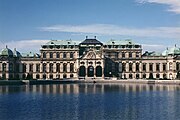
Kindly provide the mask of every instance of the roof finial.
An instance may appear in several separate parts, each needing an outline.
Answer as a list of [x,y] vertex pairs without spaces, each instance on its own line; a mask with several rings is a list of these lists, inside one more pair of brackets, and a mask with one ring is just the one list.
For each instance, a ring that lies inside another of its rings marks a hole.
[[93,37],[96,39],[96,36]]
[[86,40],[88,37],[89,36],[86,36]]
[[176,48],[176,43],[175,46]]
[[7,48],[8,48],[7,44],[6,47]]

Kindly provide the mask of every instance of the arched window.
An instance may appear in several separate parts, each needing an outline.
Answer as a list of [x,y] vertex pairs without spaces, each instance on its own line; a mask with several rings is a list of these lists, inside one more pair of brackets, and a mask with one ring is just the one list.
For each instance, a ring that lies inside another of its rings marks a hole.
[[53,58],[53,53],[52,52],[48,53],[50,54],[50,58]]
[[72,62],[70,65],[70,72],[74,72],[74,64]]
[[132,63],[129,63],[129,71],[132,71]]
[[49,68],[49,72],[51,72],[52,74],[53,70],[53,63],[50,63]]
[[65,62],[63,65],[63,72],[67,72],[67,64]]
[[46,65],[47,64],[43,63],[43,72],[46,72]]
[[136,70],[138,73],[139,69],[139,63],[136,63]]
[[43,55],[43,58],[46,58],[46,53],[44,51]]
[[60,72],[60,63],[57,63],[56,66],[56,72]]

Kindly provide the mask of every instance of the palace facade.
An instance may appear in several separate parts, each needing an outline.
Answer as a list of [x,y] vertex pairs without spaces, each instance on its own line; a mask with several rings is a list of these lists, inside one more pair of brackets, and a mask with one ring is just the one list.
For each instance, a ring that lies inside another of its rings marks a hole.
[[92,38],[85,37],[87,38],[84,41],[80,42],[69,40],[52,40],[47,43],[42,45],[40,49],[40,54],[31,52],[27,53],[20,53],[15,48],[12,52],[7,46],[0,52],[0,79],[4,80],[21,79],[36,79],[40,80],[61,79],[108,79],[112,78],[119,79],[180,79],[180,50],[177,46],[167,49],[163,53],[150,52],[146,51],[145,53],[142,53],[142,46],[133,42],[132,40],[110,40],[104,43],[103,43],[96,39],[96,37]]

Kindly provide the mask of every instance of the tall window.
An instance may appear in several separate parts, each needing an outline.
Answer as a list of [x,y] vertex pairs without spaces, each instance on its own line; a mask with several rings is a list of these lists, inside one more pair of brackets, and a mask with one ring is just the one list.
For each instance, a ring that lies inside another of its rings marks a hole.
[[33,72],[33,64],[29,64],[29,72]]
[[36,64],[36,72],[40,72],[40,64]]
[[66,53],[63,53],[63,57],[65,60],[66,57]]
[[46,64],[44,62],[43,67],[43,72],[46,72]]
[[129,71],[132,71],[132,63],[129,63]]
[[56,65],[56,72],[60,72],[60,64],[58,62]]
[[143,64],[143,71],[146,71],[146,64]]
[[180,70],[180,63],[177,62],[176,65],[176,69],[177,71]]
[[159,71],[160,70],[159,66],[160,67],[159,63],[157,63],[156,66],[156,71]]
[[53,63],[50,63],[49,68],[49,72],[51,72],[52,74],[53,70]]
[[60,54],[58,53],[56,53],[56,58],[60,58]]
[[129,58],[132,58],[132,52],[129,52]]
[[53,58],[53,53],[52,52],[48,53],[50,54],[50,58]]
[[63,72],[67,72],[67,64],[65,62],[63,65]]
[[149,71],[153,71],[153,64],[149,64]]
[[43,55],[43,58],[46,58],[46,53],[44,51]]
[[122,72],[125,72],[126,70],[126,63],[122,63]]
[[166,64],[163,64],[163,71],[166,71]]
[[70,56],[70,58],[73,58],[73,54],[74,55],[71,51]]
[[136,63],[136,71],[139,71],[139,63]]
[[74,72],[74,64],[72,62],[70,65],[70,72]]

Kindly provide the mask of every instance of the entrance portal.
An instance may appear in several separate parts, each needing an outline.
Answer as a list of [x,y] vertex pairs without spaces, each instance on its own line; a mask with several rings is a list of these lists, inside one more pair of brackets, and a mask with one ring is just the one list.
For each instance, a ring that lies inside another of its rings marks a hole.
[[89,66],[88,69],[88,77],[94,77],[94,67],[93,66]]
[[97,66],[96,69],[96,77],[102,77],[102,67],[101,66]]
[[81,77],[85,77],[86,73],[86,69],[85,66],[80,66],[79,71],[79,76]]

